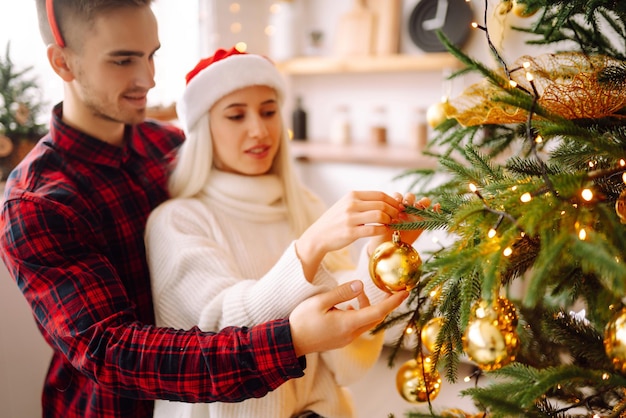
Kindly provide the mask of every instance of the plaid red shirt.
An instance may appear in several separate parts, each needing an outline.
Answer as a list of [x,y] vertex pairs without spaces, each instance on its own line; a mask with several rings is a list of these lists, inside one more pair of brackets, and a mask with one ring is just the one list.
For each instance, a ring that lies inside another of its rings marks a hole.
[[148,122],[126,129],[126,145],[120,148],[95,139],[71,128],[61,121],[62,107],[61,103],[54,108],[50,131],[10,176],[0,217],[0,242],[2,258],[30,305],[41,332],[55,352],[44,386],[43,407],[45,417],[151,417],[155,398],[193,402],[236,401],[263,396],[290,378],[303,376],[304,363],[295,357],[288,320],[280,320],[248,329],[230,328],[215,334],[194,329],[185,331],[155,327],[149,277],[144,251],[144,227],[149,212],[165,198],[166,170],[174,148],[183,141],[179,129]]

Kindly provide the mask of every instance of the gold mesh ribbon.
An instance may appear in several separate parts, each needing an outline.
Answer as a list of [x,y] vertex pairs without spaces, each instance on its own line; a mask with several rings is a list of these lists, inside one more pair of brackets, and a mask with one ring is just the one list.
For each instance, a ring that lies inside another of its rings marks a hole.
[[[550,112],[570,120],[574,119],[607,117],[614,114],[626,105],[626,93],[614,83],[602,83],[597,79],[600,72],[611,66],[624,68],[624,62],[605,56],[589,56],[576,52],[565,52],[554,54],[545,54],[537,57],[523,56],[517,60],[511,68],[511,80],[532,93],[532,87],[526,76],[526,72],[531,72],[538,95],[538,104]],[[526,122],[528,115],[527,111],[511,105],[493,100],[494,97],[502,96],[507,94],[487,79],[469,87],[459,96],[444,103],[447,118],[455,118],[462,126],[471,126],[487,124],[505,124]],[[506,80],[505,71],[500,69],[499,74]],[[525,61],[529,64],[528,68],[522,68]]]

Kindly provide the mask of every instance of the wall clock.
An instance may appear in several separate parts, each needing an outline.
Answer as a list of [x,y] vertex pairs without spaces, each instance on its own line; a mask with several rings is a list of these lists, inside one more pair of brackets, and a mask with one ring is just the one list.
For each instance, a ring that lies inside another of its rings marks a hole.
[[470,4],[465,0],[420,0],[411,13],[408,24],[408,28],[411,39],[415,45],[425,52],[442,52],[446,51],[445,46],[438,39],[436,32],[440,29],[452,43],[458,47],[462,47],[467,40],[472,29],[471,24],[474,20],[474,16]]

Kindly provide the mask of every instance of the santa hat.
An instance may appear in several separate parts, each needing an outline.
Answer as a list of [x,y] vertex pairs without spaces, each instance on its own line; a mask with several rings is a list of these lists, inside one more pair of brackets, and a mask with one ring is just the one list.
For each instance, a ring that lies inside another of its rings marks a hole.
[[280,73],[272,62],[264,56],[242,52],[234,48],[228,50],[218,49],[213,56],[201,60],[186,76],[186,87],[181,99],[177,102],[177,117],[187,133],[211,108],[219,99],[236,90],[249,86],[260,85],[272,87],[276,91],[279,102],[283,101],[285,90],[284,80]]

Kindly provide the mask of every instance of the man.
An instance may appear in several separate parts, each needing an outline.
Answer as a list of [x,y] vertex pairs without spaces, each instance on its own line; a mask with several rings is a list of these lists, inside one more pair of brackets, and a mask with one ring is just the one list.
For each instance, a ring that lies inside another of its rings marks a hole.
[[[156,21],[148,0],[37,0],[40,28],[51,67],[64,82],[64,100],[53,109],[50,131],[8,178],[0,220],[1,257],[29,303],[42,334],[55,351],[42,394],[45,417],[151,417],[155,398],[189,402],[236,401],[264,395],[289,379],[303,376],[303,354],[341,347],[374,326],[401,303],[407,293],[399,293],[372,307],[362,292],[362,282],[353,282],[307,300],[297,307],[288,319],[277,320],[247,329],[229,328],[215,334],[155,327],[143,239],[145,221],[150,211],[167,197],[165,182],[173,151],[183,141],[180,130],[144,121],[147,93],[154,85],[154,55],[159,47]],[[362,310],[339,311],[333,305],[357,297]]]

